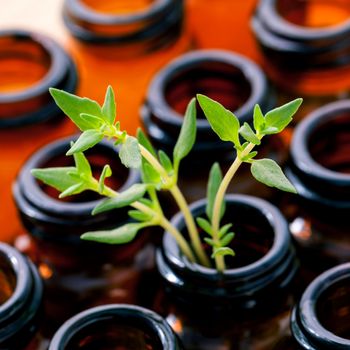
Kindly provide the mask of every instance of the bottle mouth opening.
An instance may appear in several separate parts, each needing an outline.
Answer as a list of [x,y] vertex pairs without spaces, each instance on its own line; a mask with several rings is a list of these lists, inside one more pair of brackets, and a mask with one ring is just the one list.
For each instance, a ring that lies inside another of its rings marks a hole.
[[326,0],[322,1],[316,0],[277,0],[275,5],[278,13],[282,18],[288,22],[307,29],[311,29],[330,28],[334,26],[342,25],[349,20],[350,14],[350,5],[348,1],[344,0]]
[[[198,93],[203,94],[217,101],[232,111],[236,111],[246,104],[251,95],[252,91],[251,83],[240,67],[230,64],[213,60],[198,62],[195,66],[189,67],[184,66],[182,70],[175,71],[167,80],[164,87],[164,98],[169,107],[175,111],[181,117],[185,114],[186,108],[191,99]],[[197,107],[197,118],[200,120],[206,120],[201,108]]]
[[16,273],[14,269],[13,264],[7,255],[2,251],[0,251],[0,307],[7,301],[12,297],[17,285],[17,278]]
[[304,177],[306,181],[311,180],[315,182],[314,185],[322,183],[334,188],[339,188],[343,191],[350,186],[350,157],[347,152],[350,148],[350,100],[344,100],[326,105],[316,110],[304,119],[297,127],[294,133],[291,145],[291,154],[293,163],[300,175]]
[[153,312],[139,307],[121,304],[119,305],[109,305],[90,309],[77,315],[68,321],[58,330],[51,343],[49,350],[62,350],[66,349],[73,350],[111,349],[145,350],[149,349],[160,350],[165,349],[169,350],[173,348],[175,339],[171,332],[170,326],[159,316]]
[[348,295],[350,291],[350,264],[348,263],[333,268],[323,273],[314,280],[305,291],[301,299],[299,304],[293,312],[292,325],[293,334],[299,343],[304,344],[310,344],[316,348],[332,349],[336,347],[338,349],[348,349],[350,344],[350,304]]
[[50,87],[56,87],[71,92],[75,90],[77,79],[77,75],[75,65],[64,50],[55,42],[51,39],[40,34],[26,31],[14,30],[4,30],[0,32],[0,74],[1,78],[0,87],[0,128],[16,127],[45,121],[61,114],[54,102],[51,98],[48,91]]
[[106,2],[97,0],[82,0],[82,3],[90,8],[90,9],[99,13],[114,15],[128,15],[137,13],[149,9],[156,0],[138,0],[134,1],[124,0],[114,0]]

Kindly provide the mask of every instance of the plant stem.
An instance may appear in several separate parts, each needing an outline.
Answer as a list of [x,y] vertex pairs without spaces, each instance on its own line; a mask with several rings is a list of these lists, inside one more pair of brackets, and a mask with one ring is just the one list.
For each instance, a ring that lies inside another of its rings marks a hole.
[[[190,237],[193,248],[200,262],[203,266],[210,267],[210,262],[208,258],[205,253],[200,240],[198,231],[195,224],[193,217],[190,211],[187,203],[182,193],[178,187],[176,182],[169,187],[169,190],[177,204],[182,213],[183,213],[188,232]],[[141,155],[153,166],[155,170],[159,172],[165,182],[166,182],[172,179],[169,176],[166,171],[156,158],[144,147],[142,145],[138,145],[140,146]]]
[[[220,185],[215,199],[213,208],[212,227],[213,238],[214,242],[219,243],[220,239],[219,236],[220,216],[221,208],[228,186],[239,167],[242,163],[242,158],[250,153],[255,146],[253,143],[249,143],[246,148],[242,151],[241,155],[236,157],[236,158],[226,173]],[[225,270],[225,265],[224,256],[215,256],[215,262],[217,270],[221,272]]]
[[182,193],[179,189],[177,185],[176,185],[169,189],[177,203],[179,207],[183,214],[184,218],[188,231],[191,241],[192,245],[197,256],[200,262],[203,266],[210,267],[210,262],[208,258],[205,253],[200,240],[198,231],[195,224],[193,217],[190,211],[186,201]]
[[[196,262],[196,259],[190,247],[187,242],[182,235],[166,218],[161,211],[158,213],[142,203],[138,201],[136,201],[129,205],[143,212],[152,216],[156,215],[160,215],[160,220],[158,224],[165,230],[169,232],[175,239],[181,250],[183,252],[190,262]],[[110,197],[116,197],[119,193],[115,191],[107,186],[104,187],[103,195]]]

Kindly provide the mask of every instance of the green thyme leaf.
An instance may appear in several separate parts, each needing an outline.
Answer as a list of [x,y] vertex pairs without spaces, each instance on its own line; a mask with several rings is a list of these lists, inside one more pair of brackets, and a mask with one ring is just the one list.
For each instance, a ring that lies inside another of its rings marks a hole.
[[141,166],[141,155],[138,142],[137,139],[131,136],[128,136],[126,140],[121,146],[119,153],[119,158],[120,156],[121,161],[126,167],[131,168],[140,168]]
[[147,184],[152,184],[156,186],[156,187],[160,189],[162,184],[161,176],[160,175],[148,162],[143,159],[142,160],[142,170],[141,168],[142,181]]
[[253,119],[254,129],[255,127],[256,132],[261,133],[259,132],[265,128],[265,119],[260,107],[257,103],[254,108]]
[[221,238],[220,243],[222,247],[225,247],[226,246],[231,242],[235,235],[233,232],[230,232],[225,235],[225,236]]
[[104,119],[108,124],[113,125],[116,115],[116,108],[114,92],[112,87],[108,86],[105,97],[103,106],[102,107],[102,113],[104,117]]
[[286,177],[277,163],[270,159],[259,159],[261,160],[256,160],[252,163],[251,168],[251,172],[254,177],[259,181],[270,187],[275,187],[286,192],[297,193],[295,188],[289,181]]
[[47,185],[53,187],[59,191],[62,192],[69,188],[77,183],[77,179],[69,175],[70,172],[76,172],[76,167],[51,167],[53,168],[39,169],[31,169],[31,173],[36,179],[40,180]]
[[253,151],[251,152],[245,156],[243,158],[242,156],[242,161],[247,162],[251,162],[253,158],[257,155],[257,151]]
[[83,132],[78,139],[69,150],[66,154],[67,155],[71,155],[77,152],[82,152],[94,146],[102,140],[104,136],[103,135],[100,131],[91,129]]
[[135,238],[137,233],[140,229],[144,227],[144,224],[136,223],[130,223],[118,228],[112,230],[96,231],[87,232],[82,235],[80,239],[99,242],[103,243],[114,244],[122,244],[130,242]]
[[196,221],[199,227],[203,229],[204,231],[210,235],[212,235],[212,230],[211,226],[209,222],[203,218],[197,216]]
[[224,256],[228,255],[235,256],[235,254],[233,250],[231,248],[227,247],[220,247],[216,248],[216,246],[213,250],[213,255],[212,253],[211,257],[214,258],[217,256]]
[[173,171],[173,167],[172,163],[170,159],[164,151],[160,150],[159,150],[158,154],[161,165],[162,165],[168,174],[172,173]]
[[217,246],[216,242],[212,239],[207,237],[205,237],[204,240],[206,243],[213,247]]
[[228,231],[232,226],[232,223],[228,223],[230,224],[227,224],[220,228],[219,233],[219,238],[223,237]]
[[87,159],[83,153],[82,152],[78,152],[73,154],[74,159],[76,167],[76,173],[79,175],[84,174],[86,178],[87,177],[92,177],[92,173],[90,165]]
[[173,153],[174,166],[176,173],[178,170],[180,161],[185,157],[186,157],[191,150],[195,142],[196,136],[196,102],[193,98],[188,105],[185,114],[183,123],[181,128],[180,133],[174,148]]
[[59,198],[62,198],[73,195],[78,194],[89,188],[83,183],[85,182],[81,182],[74,185],[73,185],[62,192],[59,196]]
[[[217,192],[219,188],[220,184],[222,180],[222,173],[220,167],[218,163],[214,163],[210,171],[208,183],[207,188],[207,199],[206,214],[210,220],[212,220],[214,204]],[[221,217],[223,216],[225,209],[225,204],[223,201],[221,208]]]
[[128,214],[131,218],[141,222],[145,221],[149,221],[153,218],[151,216],[147,214],[137,210],[131,210],[127,212],[129,213]]
[[56,103],[61,110],[77,125],[80,130],[85,131],[91,128],[90,122],[87,123],[85,119],[81,117],[81,113],[88,114],[95,116],[103,118],[103,114],[100,106],[97,102],[87,98],[82,98],[59,89],[51,88],[49,90]]
[[98,129],[102,126],[104,122],[102,118],[89,114],[81,113],[80,116],[82,120],[86,123],[86,127],[89,129]]
[[226,109],[219,103],[213,100],[206,96],[198,94],[197,98],[202,109],[211,127],[218,136],[224,141],[228,141],[233,142],[236,147],[240,148],[239,134],[238,133],[240,126],[238,118],[230,111]]
[[141,145],[145,148],[155,157],[156,157],[156,153],[151,143],[147,137],[144,133],[141,128],[138,128],[137,133],[137,139],[140,145]]
[[261,143],[259,139],[255,134],[253,130],[252,130],[250,126],[246,121],[241,127],[239,130],[239,132],[244,139],[256,145],[260,145],[260,143]]
[[93,215],[97,214],[114,209],[124,207],[136,201],[142,197],[145,193],[148,185],[144,184],[134,184],[129,188],[115,197],[113,198],[109,198],[105,200],[100,203],[93,209],[92,213]]
[[98,192],[102,194],[104,190],[105,180],[107,178],[111,176],[112,175],[112,171],[109,165],[107,164],[106,164],[103,169],[99,179],[99,183]]
[[[273,134],[281,132],[291,121],[293,116],[297,111],[303,101],[300,97],[284,105],[274,109],[268,112],[265,116],[265,122],[266,128],[260,132],[266,134]],[[274,128],[276,129],[269,129]]]

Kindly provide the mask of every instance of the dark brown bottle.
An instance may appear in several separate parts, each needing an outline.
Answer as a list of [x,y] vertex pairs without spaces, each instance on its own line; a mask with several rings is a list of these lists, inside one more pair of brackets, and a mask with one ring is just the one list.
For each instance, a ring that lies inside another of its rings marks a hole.
[[[227,209],[222,223],[232,222],[236,235],[230,246],[234,249],[236,256],[226,259],[228,269],[221,273],[216,270],[189,263],[182,255],[174,239],[167,232],[164,237],[162,250],[157,253],[157,265],[164,283],[164,294],[160,296],[157,304],[158,312],[164,315],[182,341],[185,348],[189,350],[199,349],[203,350],[216,349],[258,350],[269,349],[288,333],[288,318],[293,302],[294,278],[298,271],[287,223],[277,208],[265,201],[255,197],[239,195],[227,195],[226,200]],[[204,215],[206,202],[202,200],[191,204],[191,210],[195,217]],[[178,215],[173,218],[172,222],[179,230],[183,230],[185,225],[182,215]]]
[[[94,193],[85,192],[80,195],[61,200],[57,198],[57,191],[36,181],[29,171],[34,168],[42,168],[60,166],[72,166],[73,158],[64,156],[68,149],[71,137],[48,145],[38,151],[23,165],[14,188],[14,196],[20,217],[27,232],[16,239],[16,246],[27,253],[38,267],[44,281],[47,293],[46,304],[49,321],[53,322],[53,328],[75,313],[92,306],[114,302],[137,303],[147,303],[147,299],[152,290],[152,285],[147,289],[142,288],[143,283],[152,282],[153,246],[149,241],[147,233],[141,234],[131,243],[123,245],[111,245],[82,241],[79,236],[87,231],[91,231],[114,228],[124,224],[128,221],[127,210],[117,210],[92,216],[91,211],[102,199]],[[113,174],[108,183],[115,190],[122,191],[139,181],[139,173],[134,170],[129,170],[120,163],[117,149],[112,142],[104,141],[86,153],[92,168],[93,173],[98,179],[105,164],[110,164]]]
[[295,130],[291,144],[291,160],[286,172],[298,191],[298,195],[292,195],[284,194],[280,206],[290,222],[291,232],[296,241],[305,276],[309,281],[323,271],[341,263],[349,262],[350,254],[350,246],[348,218],[348,214],[350,207],[349,195],[350,191],[350,177],[349,173],[350,165],[349,151],[350,147],[350,100],[345,100],[332,103],[316,110],[300,123]]
[[63,325],[62,325],[53,338],[50,345],[49,350],[117,350],[181,350],[182,348],[176,336],[167,322],[154,312],[147,309],[132,305],[116,304],[112,304],[93,308],[85,311],[71,318]]
[[[253,112],[255,104],[259,104],[265,113],[274,106],[274,95],[270,88],[263,72],[255,63],[243,56],[231,52],[219,50],[199,50],[179,57],[166,66],[155,75],[149,87],[144,105],[141,111],[142,122],[155,147],[163,150],[171,156],[183,122],[183,116],[189,101],[199,93],[204,94],[217,101],[236,114],[242,123],[247,122],[252,124]],[[197,108],[197,136],[195,145],[191,152],[183,162],[179,176],[180,186],[189,201],[197,200],[204,197],[206,192],[206,183],[211,165],[215,162],[220,162],[224,170],[231,164],[235,155],[234,148],[230,142],[223,142],[212,130],[200,108]],[[244,165],[238,174],[238,178],[231,185],[235,192],[254,194],[258,193],[262,196],[269,196],[269,191],[263,186],[251,180],[249,168]],[[287,153],[286,141],[283,137],[274,135],[259,149],[262,157],[269,155],[281,162]]]
[[296,115],[297,120],[308,114],[314,109],[337,99],[343,99],[349,97],[350,81],[350,57],[349,52],[350,46],[348,38],[350,30],[349,16],[350,10],[350,3],[346,1],[338,1],[328,0],[324,1],[302,0],[265,0],[258,3],[255,14],[252,20],[252,27],[257,40],[261,47],[264,57],[263,66],[269,77],[277,86],[281,101],[289,100],[295,97],[304,97],[303,107]]
[[55,87],[74,93],[77,83],[77,73],[75,65],[69,55],[52,39],[38,33],[21,30],[0,30],[0,146],[3,151],[0,158],[1,179],[0,194],[2,209],[0,213],[0,225],[2,229],[0,236],[2,241],[12,242],[21,229],[20,224],[16,216],[16,211],[11,194],[11,184],[25,159],[36,149],[52,140],[73,133],[75,128],[68,118],[65,118],[49,95],[48,87]]
[[0,350],[36,350],[45,349],[46,342],[40,331],[42,319],[43,284],[38,272],[33,264],[24,256],[14,248],[4,243],[0,243]]
[[350,286],[350,264],[347,263],[328,270],[316,278],[308,287],[305,291],[300,301],[294,308],[291,319],[291,335],[278,344],[273,350],[335,350],[333,349],[345,350],[350,348],[350,304],[349,300]]
[[108,2],[96,0],[65,0],[63,10],[63,19],[74,40],[69,40],[68,45],[81,68],[81,94],[102,102],[106,85],[113,85],[118,103],[118,115],[122,128],[133,134],[139,125],[139,110],[149,81],[157,70],[173,58],[189,49],[190,43],[190,37],[184,25],[184,0],[138,1],[118,1]]

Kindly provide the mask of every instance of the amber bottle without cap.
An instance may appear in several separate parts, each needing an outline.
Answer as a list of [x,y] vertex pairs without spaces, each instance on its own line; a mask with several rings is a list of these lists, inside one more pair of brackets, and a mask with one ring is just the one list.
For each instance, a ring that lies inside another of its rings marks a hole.
[[63,17],[70,32],[75,39],[68,43],[82,70],[81,79],[81,94],[102,101],[106,86],[110,84],[115,88],[118,105],[118,114],[123,128],[132,134],[139,125],[139,110],[148,82],[156,71],[172,58],[186,51],[189,47],[189,37],[183,25],[183,0],[169,0],[114,1],[80,0],[67,0],[64,2]]
[[31,262],[14,248],[4,243],[0,243],[0,349],[13,350],[40,350],[45,343],[44,339],[40,333],[40,325],[42,322],[42,310],[43,288],[42,282],[36,269]]
[[281,99],[289,99],[293,96],[304,98],[304,106],[298,114],[299,117],[305,116],[312,110],[326,103],[349,96],[350,84],[350,56],[349,52],[350,46],[348,39],[350,31],[350,3],[346,1],[282,0],[263,0],[258,4],[252,25],[257,40],[261,47],[265,58],[264,67],[269,77],[276,83],[281,94]]
[[23,161],[36,149],[42,145],[58,137],[70,134],[75,130],[74,126],[68,119],[64,120],[62,113],[51,98],[48,91],[49,87],[55,87],[74,93],[77,83],[77,73],[74,63],[65,51],[53,40],[40,34],[21,30],[2,30],[0,36],[0,146],[3,151],[0,160],[1,178],[0,197],[3,204],[0,214],[0,225],[3,229],[0,235],[1,241],[10,241],[20,232],[20,226],[15,213],[15,208],[11,196],[11,185]]
[[[239,195],[228,195],[226,199],[227,210],[222,222],[232,222],[236,234],[231,246],[236,251],[236,257],[226,260],[228,269],[219,274],[214,268],[207,268],[188,262],[181,253],[175,241],[167,232],[164,236],[162,250],[157,253],[157,265],[164,283],[165,294],[159,297],[156,310],[165,316],[167,320],[181,339],[185,348],[189,350],[196,349],[206,350],[213,349],[269,349],[288,332],[288,319],[293,300],[294,278],[297,272],[297,264],[291,242],[287,223],[277,208],[265,201],[255,197]],[[206,202],[202,200],[191,204],[191,211],[196,216],[203,215]],[[184,229],[184,219],[180,214],[173,218],[172,223],[180,230]]]
[[176,336],[165,320],[152,311],[132,305],[112,304],[93,308],[85,311],[73,317],[63,324],[52,339],[49,350],[93,350],[102,349],[107,350],[111,349],[144,350],[180,350],[182,349]]
[[[241,122],[252,122],[253,111],[255,104],[259,104],[264,112],[274,106],[274,96],[262,71],[254,62],[240,55],[226,51],[218,50],[199,50],[179,57],[166,66],[155,75],[148,88],[146,99],[141,111],[142,122],[155,147],[163,150],[171,155],[181,128],[186,107],[189,101],[199,93],[205,94],[219,102],[238,116]],[[197,108],[197,136],[195,145],[188,157],[184,160],[179,178],[181,188],[183,188],[185,195],[190,201],[197,200],[205,196],[207,176],[212,163],[219,161],[224,168],[233,160],[234,151],[231,143],[221,141],[217,135],[213,132],[208,122],[199,108]],[[260,148],[261,154],[269,154],[281,161],[287,153],[286,145],[281,136],[274,136]],[[247,171],[241,177],[234,181],[235,192],[241,192],[253,194],[259,192],[263,195],[265,189],[252,181]]]
[[292,336],[286,338],[273,350],[332,350],[336,349],[341,350],[346,350],[350,348],[350,304],[349,300],[350,286],[350,264],[347,263],[328,270],[316,278],[308,287],[305,291],[300,301],[296,306],[293,311],[291,319],[291,330]]
[[[152,282],[153,248],[149,241],[147,234],[141,234],[132,243],[120,246],[81,241],[80,236],[83,232],[112,228],[124,224],[128,218],[126,210],[119,210],[92,216],[91,211],[101,199],[93,193],[84,192],[80,195],[63,200],[57,199],[58,192],[36,181],[29,171],[34,168],[42,168],[58,166],[70,166],[73,158],[65,156],[71,137],[48,145],[37,152],[25,163],[20,172],[14,188],[14,197],[21,220],[28,233],[17,237],[16,246],[31,256],[43,277],[47,291],[47,309],[49,320],[58,324],[74,314],[89,307],[110,302],[145,303],[152,290],[152,285],[147,289],[142,288],[142,283],[148,279]],[[108,163],[111,167],[113,174],[108,183],[113,189],[122,191],[140,180],[138,172],[125,168],[120,162],[117,150],[112,142],[105,141],[86,153],[96,178],[100,176],[103,166]]]
[[302,121],[295,130],[291,144],[291,161],[286,173],[295,186],[298,192],[298,196],[285,194],[280,206],[290,222],[291,231],[297,243],[302,263],[303,270],[311,274],[307,279],[312,279],[321,272],[336,265],[349,261],[350,257],[350,245],[348,215],[350,208],[350,177],[349,173],[350,165],[349,151],[350,147],[350,99],[329,104],[316,110]]

